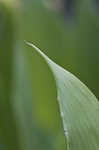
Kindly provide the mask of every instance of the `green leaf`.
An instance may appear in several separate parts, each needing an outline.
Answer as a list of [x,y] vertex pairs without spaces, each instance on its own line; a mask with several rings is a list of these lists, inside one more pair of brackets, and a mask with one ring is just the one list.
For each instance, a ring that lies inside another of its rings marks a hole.
[[[4,3],[0,1],[0,149],[5,150],[19,150],[18,144],[17,133],[17,127],[15,122],[16,122],[12,105],[13,102],[12,97],[12,91],[13,73],[13,56],[14,58],[13,51],[14,37],[15,31],[14,33],[13,19],[12,10]],[[2,144],[2,149],[1,147]]]
[[57,94],[57,99],[59,103],[61,116],[63,121],[64,131],[67,141],[67,149],[70,150],[99,150],[99,103],[95,96],[91,93],[91,92],[82,82],[69,72],[64,69],[52,61],[42,52],[34,45],[30,43],[26,42],[28,45],[33,47],[36,51],[38,53],[43,57],[50,68],[54,76],[56,82]]

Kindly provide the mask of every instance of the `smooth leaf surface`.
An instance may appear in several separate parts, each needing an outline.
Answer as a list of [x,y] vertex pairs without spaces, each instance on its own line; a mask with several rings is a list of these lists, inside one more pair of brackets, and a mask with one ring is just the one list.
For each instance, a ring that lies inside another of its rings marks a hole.
[[31,46],[43,57],[50,68],[54,76],[56,82],[57,94],[57,99],[59,103],[61,116],[63,121],[64,131],[67,141],[67,150],[99,150],[99,104],[97,99],[96,98],[86,86],[78,79],[73,75],[52,61],[42,52],[35,46],[33,44],[26,42],[29,46]]

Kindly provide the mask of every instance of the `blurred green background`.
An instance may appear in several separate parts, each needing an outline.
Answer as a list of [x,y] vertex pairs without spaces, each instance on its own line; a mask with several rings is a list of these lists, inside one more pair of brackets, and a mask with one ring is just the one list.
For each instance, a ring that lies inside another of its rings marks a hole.
[[61,150],[59,149],[66,150],[66,141],[64,137],[64,131],[63,131],[61,118],[59,113],[59,109],[56,97],[57,93],[56,92],[55,82],[51,73],[48,67],[42,58],[34,52],[32,48],[28,47],[24,42],[26,40],[34,43],[38,47],[47,55],[58,64],[60,65],[74,74],[90,88],[97,98],[99,98],[99,68],[98,70],[99,62],[99,0],[27,0],[0,0],[0,149],[5,150],[34,150],[32,149],[41,150]]

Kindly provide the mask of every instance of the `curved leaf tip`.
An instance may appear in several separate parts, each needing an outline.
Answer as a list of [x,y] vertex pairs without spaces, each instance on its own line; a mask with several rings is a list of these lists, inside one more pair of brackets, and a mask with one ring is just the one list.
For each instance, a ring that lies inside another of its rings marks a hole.
[[33,47],[41,56],[42,57],[43,57],[53,73],[56,82],[57,92],[57,98],[59,103],[61,115],[62,121],[63,119],[64,132],[67,139],[67,149],[70,150],[99,150],[99,104],[97,99],[96,98],[88,88],[78,79],[73,75],[58,65],[56,64],[51,60],[42,52],[34,45],[30,43],[25,41],[26,44]]

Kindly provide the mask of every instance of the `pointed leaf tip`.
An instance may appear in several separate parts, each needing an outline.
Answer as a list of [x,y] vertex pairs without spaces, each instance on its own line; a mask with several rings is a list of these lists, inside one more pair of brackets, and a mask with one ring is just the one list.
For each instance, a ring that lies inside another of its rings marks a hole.
[[70,150],[99,150],[99,104],[97,99],[96,98],[88,88],[78,79],[73,75],[67,71],[63,69],[63,68],[56,64],[50,59],[34,45],[30,43],[25,41],[26,44],[33,47],[37,52],[41,54],[41,55],[46,61],[52,71],[56,82],[57,94],[61,114],[63,122],[64,132],[65,130],[65,135],[67,139],[67,149]]

